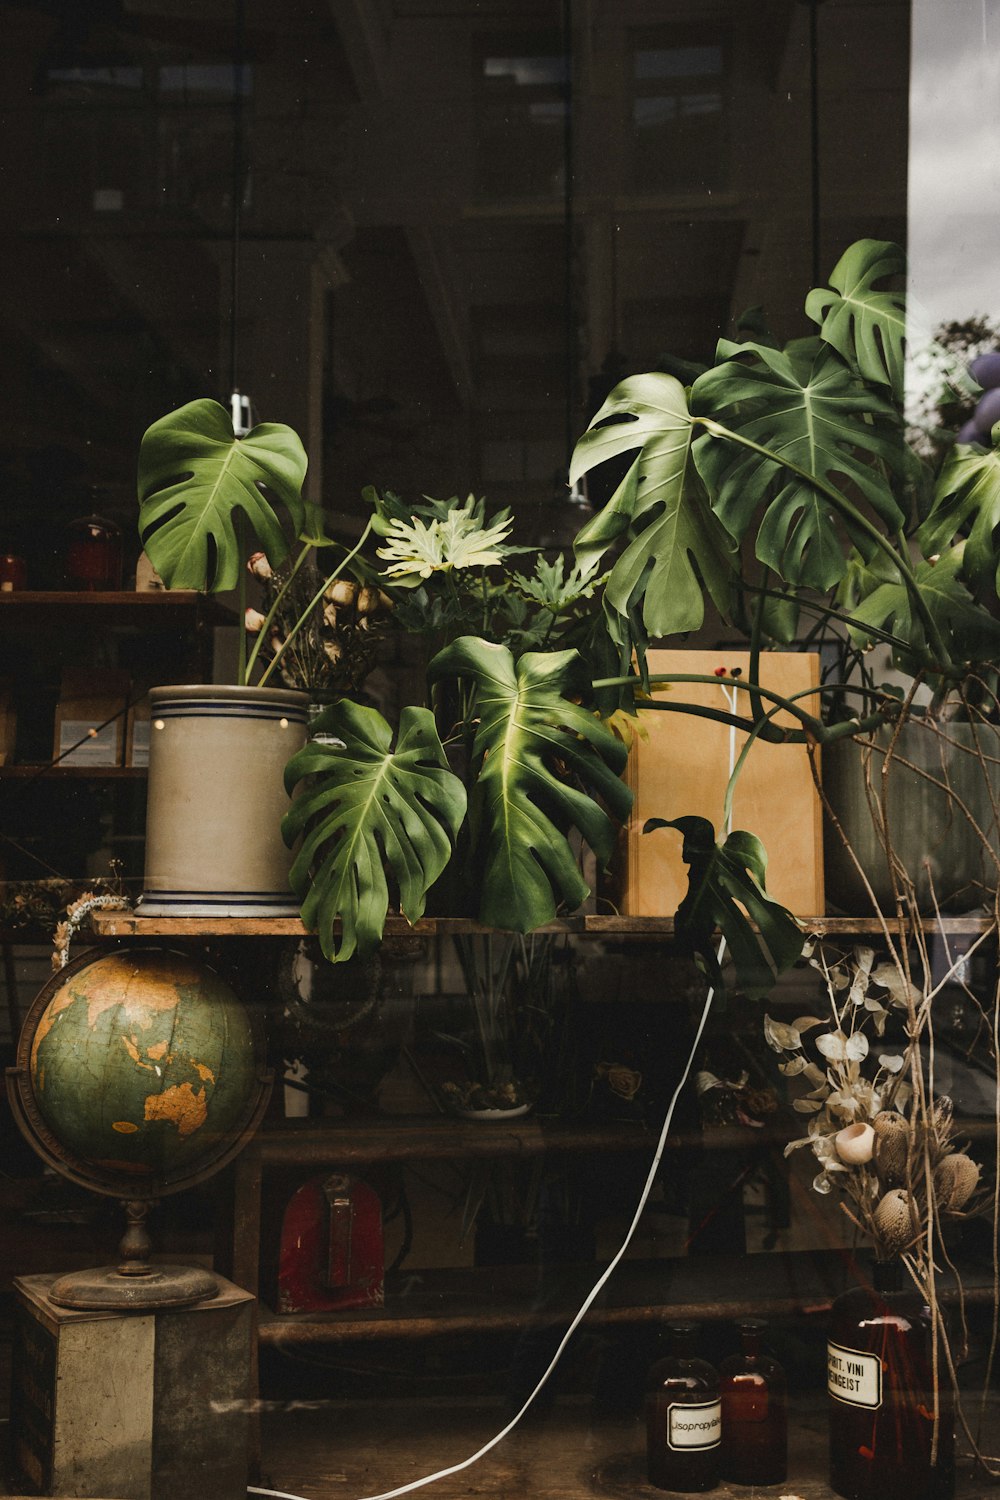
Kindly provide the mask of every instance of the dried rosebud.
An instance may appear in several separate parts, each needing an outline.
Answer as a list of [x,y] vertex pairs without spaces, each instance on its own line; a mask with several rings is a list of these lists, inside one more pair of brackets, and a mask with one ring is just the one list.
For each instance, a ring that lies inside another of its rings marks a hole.
[[641,1087],[642,1075],[637,1071],[620,1064],[616,1064],[609,1067],[607,1077],[611,1091],[626,1101],[631,1101],[636,1095]]
[[337,606],[331,603],[325,603],[323,606],[323,621],[325,625],[331,628],[335,628],[337,624]]
[[245,611],[244,621],[246,630],[251,633],[259,633],[265,622],[266,616],[258,610],[248,607]]
[[359,590],[357,597],[357,610],[359,615],[366,616],[375,612],[379,606],[379,592],[377,588],[366,585]]
[[334,579],[324,592],[324,599],[333,605],[344,608],[354,604],[357,593],[357,585],[350,580],[340,579]]
[[250,575],[262,581],[266,581],[272,579],[273,573],[270,563],[263,552],[259,551],[252,554],[248,560],[247,567]]

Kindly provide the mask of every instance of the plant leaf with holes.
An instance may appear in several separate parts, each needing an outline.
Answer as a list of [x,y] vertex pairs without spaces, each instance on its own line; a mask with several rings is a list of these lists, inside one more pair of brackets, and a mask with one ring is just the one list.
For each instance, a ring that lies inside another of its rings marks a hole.
[[[466,793],[461,781],[448,767],[430,710],[409,705],[402,710],[395,750],[389,723],[374,709],[343,700],[324,710],[313,727],[342,741],[342,747],[312,741],[291,758],[285,772],[286,789],[300,789],[281,826],[289,846],[301,835],[289,880],[301,900],[303,924],[319,934],[324,955],[333,962],[371,953],[381,939],[389,902],[388,869],[398,889],[402,912],[412,924],[423,915],[427,891],[447,866],[466,810]],[[338,917],[343,925],[339,946],[334,929]]]
[[675,915],[678,940],[696,954],[712,982],[720,986],[722,977],[716,954],[719,931],[725,937],[740,990],[752,998],[760,998],[772,988],[776,978],[801,956],[805,934],[789,911],[765,893],[767,854],[759,839],[747,831],[732,831],[722,844],[716,842],[713,824],[703,817],[687,816],[674,820],[648,819],[642,833],[672,827],[682,834],[682,858],[689,867],[689,887]]
[[[995,661],[1000,645],[1000,624],[975,600],[963,581],[965,551],[968,544],[962,541],[934,561],[919,561],[912,572],[919,592],[953,660],[970,663]],[[868,625],[911,643],[917,651],[928,649],[923,623],[915,608],[912,595],[891,563],[880,556],[866,569],[854,559],[839,596],[850,612],[849,636],[861,649],[871,644],[873,637],[863,628]],[[903,670],[913,673],[919,668],[919,659],[898,648],[894,653],[894,662]]]
[[[140,449],[138,475],[140,535],[149,558],[167,586],[216,592],[236,587],[253,538],[274,568],[288,553],[288,541],[265,487],[287,508],[296,534],[308,523],[314,528],[314,516],[307,515],[301,493],[307,466],[306,453],[295,431],[281,423],[258,424],[244,439],[236,439],[229,413],[216,402],[201,398],[159,419],[145,432]],[[242,516],[248,535],[240,537]]]
[[841,257],[829,278],[832,289],[816,288],[809,293],[805,305],[806,314],[820,325],[820,334],[862,378],[889,387],[895,400],[903,400],[906,319],[904,291],[877,290],[874,284],[883,278],[904,276],[907,264],[902,249],[891,242],[863,239],[852,244]]
[[603,862],[611,856],[617,831],[602,802],[619,819],[628,815],[632,796],[620,778],[628,755],[623,745],[583,703],[590,697],[589,678],[582,658],[575,651],[528,652],[516,660],[507,648],[466,635],[448,646],[430,663],[430,681],[452,676],[470,683],[474,694],[469,718],[477,724],[471,754],[474,783],[470,803],[471,865],[480,886],[480,920],[501,929],[528,932],[555,916],[560,903],[574,909],[589,893],[568,834],[576,828]]
[[985,450],[958,444],[949,457],[938,479],[933,506],[917,533],[917,540],[925,557],[943,553],[956,537],[965,536],[964,572],[973,586],[981,590],[989,589],[1000,598],[1000,560],[998,556],[998,530],[1000,526],[1000,449]]
[[578,559],[597,560],[623,536],[628,539],[608,578],[604,594],[612,628],[618,641],[630,638],[629,615],[640,606],[645,636],[662,636],[699,628],[703,620],[705,589],[724,616],[731,604],[735,548],[709,507],[694,476],[691,461],[692,424],[684,388],[673,376],[655,372],[631,377],[615,387],[575,447],[570,466],[570,484],[600,464],[638,449],[639,453],[605,507],[581,529],[574,543]]
[[[899,414],[880,392],[864,388],[834,351],[821,345],[813,356],[811,343],[779,351],[763,345],[722,342],[718,349],[724,360],[701,376],[690,393],[692,413],[716,421],[740,437],[769,450],[765,455],[723,435],[706,437],[695,446],[695,459],[716,513],[733,538],[740,541],[756,526],[756,556],[789,584],[828,591],[844,573],[843,531],[867,553],[872,548],[867,533],[836,513],[829,499],[810,480],[811,475],[840,492],[845,480],[859,491],[879,520],[893,533],[903,526],[903,515],[878,460],[889,472],[908,466],[898,434]],[[802,474],[785,466],[793,462]]]

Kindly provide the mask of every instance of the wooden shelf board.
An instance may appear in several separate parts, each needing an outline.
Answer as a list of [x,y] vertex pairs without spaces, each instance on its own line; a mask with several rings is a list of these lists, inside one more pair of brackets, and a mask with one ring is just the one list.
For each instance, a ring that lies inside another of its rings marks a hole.
[[184,612],[195,613],[207,623],[230,624],[237,622],[235,613],[215,599],[196,591],[175,589],[151,591],[51,591],[29,590],[0,592],[0,609],[24,613],[35,627],[43,617],[84,614],[97,616],[105,614],[127,624],[130,619],[154,628],[157,614],[164,616],[165,625],[169,616]]
[[[298,918],[238,918],[144,917],[135,913],[109,911],[92,914],[91,921],[96,935],[117,937],[126,936],[305,936],[307,931]],[[671,939],[675,933],[674,917],[633,917],[581,915],[550,922],[536,930],[541,933],[589,936],[612,940]],[[385,936],[444,936],[489,932],[496,930],[468,918],[427,917],[412,926],[401,916],[390,916],[386,921]],[[804,930],[824,936],[877,936],[883,930],[878,920],[831,916],[800,918]],[[939,931],[950,936],[972,936],[988,930],[993,920],[981,912],[961,916],[923,919],[925,932]]]
[[75,780],[108,780],[121,779],[144,780],[148,775],[148,768],[141,766],[88,766],[68,765],[16,764],[0,766],[0,779]]
[[[346,1165],[372,1162],[464,1158],[532,1157],[546,1153],[601,1151],[653,1152],[657,1137],[640,1123],[617,1121],[591,1123],[527,1116],[505,1121],[474,1122],[448,1116],[411,1116],[362,1122],[329,1120],[322,1125],[265,1125],[258,1138],[262,1164],[267,1168]],[[765,1145],[783,1146],[795,1134],[793,1121],[785,1127],[721,1127],[710,1132],[672,1132],[667,1142],[670,1149],[700,1148],[743,1149]]]
[[[278,1316],[261,1305],[259,1334],[262,1344],[274,1345],[493,1332],[519,1332],[529,1327],[560,1325],[571,1318],[595,1282],[601,1267],[588,1264],[542,1268],[530,1266],[402,1270],[387,1279],[385,1307],[322,1314],[303,1313]],[[766,1318],[827,1316],[834,1298],[866,1273],[856,1270],[849,1250],[683,1258],[672,1260],[622,1262],[586,1317],[591,1324],[621,1324],[710,1315],[714,1319],[759,1316]],[[966,1279],[966,1302],[992,1299],[992,1276],[987,1272]],[[945,1288],[941,1300],[949,1301],[952,1294]]]

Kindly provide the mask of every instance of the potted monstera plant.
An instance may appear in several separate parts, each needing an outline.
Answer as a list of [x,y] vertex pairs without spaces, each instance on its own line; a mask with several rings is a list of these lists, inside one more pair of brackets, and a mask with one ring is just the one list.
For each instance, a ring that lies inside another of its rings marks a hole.
[[[415,922],[447,872],[452,876],[444,901],[492,927],[528,933],[589,894],[578,860],[581,840],[606,862],[631,798],[621,779],[627,749],[596,706],[594,633],[602,582],[593,566],[536,556],[533,572],[518,572],[508,512],[488,518],[481,501],[432,501],[408,508],[393,495],[367,491],[373,513],[356,546],[314,590],[291,627],[285,618],[276,644],[274,626],[305,563],[329,546],[321,511],[301,499],[306,457],[293,430],[267,423],[238,436],[226,411],[212,401],[196,401],[153,424],[143,439],[139,462],[140,535],[166,586],[243,591],[249,571],[285,569],[266,618],[248,610],[254,635],[242,634],[237,683],[154,690],[145,912],[259,916],[298,909],[332,961],[366,955],[379,944],[390,905]],[[342,696],[318,717],[306,743],[306,696],[270,686],[270,679],[325,596],[334,575],[351,567],[371,530],[380,538],[376,558],[365,565],[372,584],[395,595],[402,628],[426,630],[436,647],[428,672],[429,705],[408,704],[394,727],[375,708]],[[757,851],[731,846],[722,860],[695,838],[691,846],[705,892],[691,923],[704,937],[721,918],[761,962],[749,983],[773,974],[770,954],[789,962],[799,935],[790,920],[759,891]],[[765,953],[745,916],[746,903],[776,929]],[[251,873],[254,862],[284,832],[279,858],[266,874]],[[268,760],[259,726],[265,724],[274,743]],[[282,786],[274,765],[287,766]]]
[[[756,739],[796,739],[823,749],[834,899],[847,909],[895,908],[897,896],[916,907],[970,909],[997,889],[997,685],[1000,492],[1000,448],[960,443],[936,467],[921,456],[903,417],[905,259],[894,244],[863,239],[845,251],[826,286],[810,292],[804,305],[814,333],[779,347],[762,326],[748,342],[721,341],[710,368],[674,367],[628,378],[614,389],[575,448],[570,478],[612,473],[610,499],[576,537],[577,557],[609,562],[603,613],[621,663],[615,690],[649,685],[644,653],[649,639],[694,632],[704,620],[706,601],[747,635],[751,670],[727,684],[739,697],[730,719]],[[775,696],[759,680],[762,652],[795,641],[826,647],[820,710]],[[780,710],[793,716],[793,729],[774,723]],[[679,686],[667,705],[675,713],[683,704]],[[964,870],[953,863],[962,850],[972,856]]]

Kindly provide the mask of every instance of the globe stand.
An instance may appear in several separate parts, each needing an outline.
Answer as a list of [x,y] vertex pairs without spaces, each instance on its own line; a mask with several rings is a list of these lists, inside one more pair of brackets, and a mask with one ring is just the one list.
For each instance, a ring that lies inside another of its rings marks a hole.
[[47,1292],[50,1300],[62,1307],[80,1310],[150,1311],[165,1308],[187,1306],[216,1296],[220,1286],[214,1274],[200,1267],[155,1264],[148,1260],[153,1246],[145,1223],[153,1200],[122,1200],[127,1218],[127,1227],[119,1247],[120,1261],[118,1265],[71,1272],[58,1279]]

